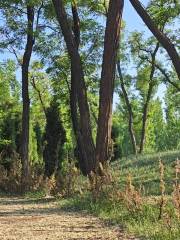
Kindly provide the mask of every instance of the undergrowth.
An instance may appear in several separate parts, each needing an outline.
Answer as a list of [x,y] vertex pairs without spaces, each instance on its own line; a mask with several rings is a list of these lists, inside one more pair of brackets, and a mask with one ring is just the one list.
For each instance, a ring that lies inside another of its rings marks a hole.
[[[145,156],[145,160],[141,156],[139,160],[137,159],[125,159],[113,163],[110,172],[105,172],[103,178],[95,176],[93,181],[81,195],[77,194],[60,202],[60,207],[68,211],[83,211],[97,216],[111,224],[120,224],[125,231],[143,239],[160,240],[180,240],[180,184],[179,180],[180,168],[179,161],[175,159],[180,156],[178,152],[170,154],[169,153],[165,154],[151,156]],[[147,191],[143,185],[142,176],[146,179],[150,178],[149,182],[153,185]],[[137,176],[134,175],[138,172],[138,168],[140,170]],[[153,178],[157,179],[155,182]]]
[[[177,159],[180,158],[180,152],[170,152],[166,153],[125,158],[112,163],[106,170],[101,168],[102,176],[91,174],[90,181],[82,176],[75,166],[73,162],[65,165],[60,175],[52,176],[52,179],[44,179],[42,174],[37,171],[37,166],[32,177],[32,182],[31,191],[25,194],[25,197],[40,199],[49,195],[53,195],[60,199],[59,203],[61,208],[67,211],[83,211],[98,216],[109,224],[116,224],[121,226],[125,231],[143,239],[160,240],[180,240],[180,161]],[[20,176],[19,166],[15,166],[16,171],[11,171],[11,177],[9,178],[6,171],[2,169],[1,173],[0,184],[8,192],[16,186],[18,190]]]
[[166,215],[162,220],[158,220],[159,214],[159,210],[157,205],[144,202],[142,206],[141,210],[133,212],[131,211],[121,202],[116,201],[104,198],[103,196],[95,202],[94,201],[91,194],[85,194],[82,196],[77,196],[73,198],[64,200],[60,202],[60,206],[65,210],[70,211],[85,211],[89,213],[99,217],[103,220],[110,224],[120,224],[122,228],[126,231],[131,233],[136,236],[143,238],[141,239],[164,240],[179,240],[180,232],[180,223],[175,215],[175,211],[173,207],[170,203],[166,206]]

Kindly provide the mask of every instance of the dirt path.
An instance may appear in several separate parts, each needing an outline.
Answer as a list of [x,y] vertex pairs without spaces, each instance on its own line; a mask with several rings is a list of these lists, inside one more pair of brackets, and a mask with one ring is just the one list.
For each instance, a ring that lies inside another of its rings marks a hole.
[[3,240],[59,240],[63,239],[68,240],[86,239],[91,240],[113,240],[117,239],[124,240],[136,239],[132,237],[126,237],[123,232],[116,228],[108,227],[103,224],[100,220],[92,216],[88,216],[84,214],[72,213],[61,210],[58,206],[58,202],[53,199],[48,199],[38,200],[18,198],[0,198],[0,239]]

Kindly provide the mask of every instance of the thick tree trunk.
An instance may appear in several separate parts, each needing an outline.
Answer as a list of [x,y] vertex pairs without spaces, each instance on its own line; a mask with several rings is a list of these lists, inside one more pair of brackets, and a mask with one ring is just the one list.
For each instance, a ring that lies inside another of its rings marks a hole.
[[158,42],[154,51],[151,56],[152,57],[152,61],[151,70],[149,81],[149,87],[147,95],[146,101],[143,108],[143,113],[142,126],[141,137],[139,153],[142,153],[144,149],[146,134],[146,127],[148,115],[148,109],[152,94],[154,85],[153,79],[156,67],[156,55],[158,51],[159,47],[159,42]]
[[162,45],[166,50],[170,57],[177,73],[179,79],[180,81],[180,58],[173,44],[169,38],[161,31],[160,31],[146,11],[139,1],[140,0],[130,0],[131,3],[139,15],[152,33],[156,38]]
[[137,155],[137,148],[136,139],[133,126],[133,113],[131,103],[130,103],[128,95],[125,88],[124,81],[121,70],[120,61],[117,62],[117,67],[120,80],[120,83],[123,94],[126,104],[128,112],[129,118],[129,132],[131,139],[131,141],[133,149],[134,154]]
[[114,84],[116,65],[116,59],[119,42],[121,25],[122,15],[123,10],[124,2],[123,0],[110,0],[108,13],[107,18],[105,37],[104,46],[104,50],[102,70],[100,85],[100,90],[99,111],[98,124],[96,144],[96,157],[97,163],[102,162],[100,163],[105,163],[109,158],[109,153],[108,149],[111,142],[112,115],[113,92],[114,88]]
[[[68,21],[63,2],[62,0],[52,0],[53,2],[57,18],[63,34],[66,44],[68,52],[71,62],[71,69],[72,79],[71,88],[73,87],[76,92],[79,112],[79,126],[77,130],[78,134],[78,139],[79,145],[81,145],[80,150],[83,158],[83,162],[85,167],[85,173],[86,175],[95,170],[95,148],[92,136],[90,121],[90,117],[89,108],[87,100],[87,93],[84,79],[84,75],[81,61],[77,46],[77,41],[73,35],[69,25],[68,26]],[[72,116],[77,113],[75,108],[72,112]],[[76,107],[75,105],[73,106],[73,99],[71,99],[71,107]],[[74,117],[74,121],[73,125],[77,121],[77,117]]]
[[21,149],[22,169],[22,185],[24,190],[28,188],[29,174],[29,110],[30,108],[29,91],[28,87],[29,81],[28,77],[29,73],[29,65],[33,48],[34,41],[33,36],[33,29],[34,15],[34,11],[33,7],[29,6],[27,6],[27,17],[28,21],[27,32],[27,39],[25,51],[23,56],[22,69],[22,98],[23,102],[22,123],[22,138]]
[[[87,174],[86,168],[87,170],[86,162],[84,161],[83,160],[85,154],[82,152],[84,151],[83,146],[83,140],[79,126],[78,113],[77,102],[78,104],[77,97],[77,88],[72,68],[71,66],[71,80],[70,99],[70,106],[72,122],[74,133],[76,140],[76,145],[77,143],[76,150],[76,156],[78,160],[81,171],[84,175],[88,175]],[[79,49],[80,41],[80,21],[77,8],[77,5],[75,1],[72,1],[72,7],[73,23],[73,27],[74,39],[76,44],[77,50]]]

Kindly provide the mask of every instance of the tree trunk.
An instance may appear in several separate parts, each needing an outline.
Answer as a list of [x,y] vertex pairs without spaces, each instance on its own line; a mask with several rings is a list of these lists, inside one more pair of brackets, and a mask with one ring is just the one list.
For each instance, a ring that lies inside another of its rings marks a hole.
[[156,38],[162,45],[166,50],[170,57],[177,73],[179,79],[180,81],[180,58],[173,44],[169,38],[161,31],[159,30],[153,21],[139,1],[140,0],[130,0],[131,3],[139,15],[152,33]]
[[134,133],[133,122],[133,115],[131,103],[130,104],[129,98],[124,85],[124,82],[121,70],[120,61],[117,62],[117,67],[119,75],[121,87],[123,94],[126,104],[128,112],[129,118],[129,132],[131,139],[131,141],[133,149],[134,154],[137,155],[137,149],[136,138]]
[[141,137],[140,146],[139,153],[142,153],[144,149],[146,134],[146,127],[148,111],[149,103],[150,101],[153,88],[153,84],[154,83],[150,82],[148,92],[146,101],[143,108],[143,113],[142,124]]
[[96,144],[96,157],[97,163],[102,162],[100,163],[105,163],[109,158],[109,153],[108,149],[111,142],[112,115],[113,92],[114,88],[114,84],[116,65],[116,59],[119,42],[121,25],[122,15],[123,10],[124,2],[123,0],[110,0],[108,13],[107,18],[105,37],[104,46],[104,51],[102,69],[100,85],[100,92],[99,109],[98,124]]
[[151,56],[152,58],[152,64],[150,76],[149,81],[149,87],[145,104],[144,103],[143,111],[142,128],[141,135],[140,148],[139,153],[142,153],[144,149],[145,140],[146,136],[146,125],[147,121],[148,109],[151,98],[154,85],[153,79],[156,67],[156,55],[158,51],[159,47],[159,42],[158,42],[154,51]]
[[29,175],[29,110],[30,108],[29,91],[28,87],[29,81],[28,77],[29,73],[29,65],[33,48],[34,41],[33,36],[33,32],[34,12],[34,8],[30,6],[27,6],[27,17],[28,21],[27,32],[27,40],[25,50],[23,57],[22,68],[22,98],[23,102],[22,123],[22,138],[21,149],[22,169],[22,186],[25,191],[28,187]]
[[[81,171],[84,175],[88,175],[87,174],[86,168],[87,170],[86,162],[83,161],[83,156],[86,155],[82,152],[84,151],[83,146],[83,142],[82,144],[83,139],[80,132],[78,116],[77,99],[77,90],[76,83],[75,81],[73,71],[71,66],[71,80],[70,99],[70,106],[72,123],[77,146],[76,147],[76,156],[78,160]],[[73,27],[74,39],[76,44],[77,50],[79,49],[80,41],[80,21],[77,8],[77,5],[75,1],[72,1],[72,7],[73,23]]]
[[[57,18],[63,34],[66,44],[68,52],[71,62],[71,72],[72,76],[71,81],[71,86],[73,92],[76,92],[77,100],[79,111],[79,125],[77,130],[78,136],[78,141],[80,148],[80,152],[81,152],[85,169],[84,173],[87,175],[91,173],[90,172],[95,170],[95,148],[92,136],[90,121],[90,116],[88,103],[87,98],[87,93],[85,83],[83,70],[81,61],[77,45],[77,41],[73,35],[69,25],[68,24],[67,15],[65,11],[64,5],[62,0],[52,0],[53,2]],[[73,129],[77,121],[77,116],[76,112],[77,106],[73,103],[73,99],[76,103],[76,97],[74,100],[74,96],[71,95],[71,108],[74,107],[74,110],[71,109],[73,124]]]

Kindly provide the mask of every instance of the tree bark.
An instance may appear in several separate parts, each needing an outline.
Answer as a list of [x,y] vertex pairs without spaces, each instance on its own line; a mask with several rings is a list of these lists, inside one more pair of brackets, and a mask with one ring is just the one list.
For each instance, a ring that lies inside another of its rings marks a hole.
[[170,39],[161,31],[160,31],[151,18],[147,12],[139,1],[140,0],[130,0],[130,1],[132,5],[135,9],[146,25],[159,42],[165,48],[171,59],[178,76],[178,77],[180,81],[180,58],[176,50],[176,49]]
[[[95,163],[96,165],[95,156],[95,148],[92,136],[90,121],[90,116],[88,103],[87,98],[87,94],[84,77],[83,69],[77,45],[77,41],[73,35],[70,27],[68,23],[67,15],[65,11],[64,5],[62,0],[52,0],[55,9],[56,15],[64,37],[71,62],[71,72],[72,76],[71,81],[71,90],[74,94],[76,93],[79,112],[79,120],[77,132],[78,136],[78,141],[80,148],[81,154],[83,159],[82,159],[84,167],[84,174],[86,175],[90,174],[90,172],[95,170]],[[77,123],[77,105],[75,105],[76,100],[72,94],[70,100],[72,109],[73,106],[73,110],[71,109],[73,127],[75,130]]]
[[152,54],[152,60],[151,71],[149,81],[149,86],[146,101],[143,108],[143,113],[142,126],[141,137],[139,153],[142,153],[144,149],[146,134],[146,126],[148,115],[148,109],[151,98],[154,85],[153,79],[156,68],[156,55],[158,51],[159,47],[159,42],[158,42],[154,51]]
[[[85,176],[87,173],[86,169],[87,169],[85,162],[83,160],[83,154],[84,156],[83,150],[84,152],[83,146],[83,142],[82,144],[83,139],[81,136],[81,132],[80,132],[78,116],[77,99],[77,89],[73,71],[72,66],[71,67],[71,80],[70,99],[70,106],[72,123],[77,146],[76,147],[76,156],[78,160],[81,171]],[[77,50],[79,49],[80,41],[80,21],[78,13],[77,5],[75,0],[73,0],[72,2],[72,6],[73,24],[73,29],[74,39],[76,44]]]
[[104,51],[102,69],[100,85],[100,91],[99,110],[98,123],[96,145],[96,159],[98,164],[100,162],[104,164],[109,158],[109,153],[108,149],[111,143],[112,116],[112,108],[113,98],[114,84],[116,65],[116,59],[119,42],[121,25],[122,15],[124,4],[124,0],[110,0],[108,13],[107,18],[105,37],[104,46]]
[[23,102],[22,123],[22,138],[21,149],[22,169],[22,186],[24,190],[28,188],[29,174],[29,112],[30,108],[29,91],[29,85],[28,87],[29,81],[29,66],[34,44],[33,33],[34,13],[34,8],[30,6],[27,6],[27,17],[28,21],[27,32],[27,40],[25,50],[23,57],[22,68],[22,98]]
[[127,93],[125,88],[124,81],[121,70],[120,61],[118,61],[117,64],[117,68],[120,80],[120,83],[123,94],[126,104],[128,112],[129,118],[129,132],[131,139],[131,141],[133,149],[134,154],[137,155],[137,148],[136,139],[133,126],[133,113],[131,104]]

